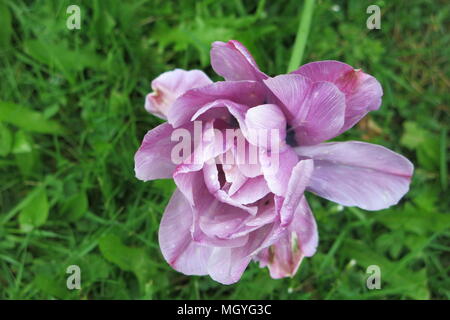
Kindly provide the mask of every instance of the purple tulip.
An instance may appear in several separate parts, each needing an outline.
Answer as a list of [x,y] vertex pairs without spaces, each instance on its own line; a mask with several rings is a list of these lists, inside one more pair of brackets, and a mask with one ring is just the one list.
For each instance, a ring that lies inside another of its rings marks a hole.
[[[315,62],[304,65],[292,73],[271,78],[259,70],[253,58],[242,44],[232,40],[227,43],[214,42],[211,51],[211,64],[216,72],[227,80],[214,83],[200,70],[186,71],[178,69],[162,74],[152,82],[152,88],[157,92],[147,95],[146,110],[168,121],[147,133],[135,157],[136,177],[144,181],[163,178],[173,178],[177,187],[164,213],[159,230],[159,242],[164,257],[174,269],[188,275],[210,275],[214,280],[226,284],[237,283],[251,260],[259,261],[261,266],[268,266],[271,276],[277,278],[295,275],[303,257],[312,256],[316,250],[318,239],[316,223],[304,195],[305,190],[345,206],[356,206],[368,210],[379,210],[396,204],[408,190],[414,166],[405,158],[381,146],[356,141],[324,143],[356,124],[369,111],[379,109],[383,89],[375,78],[340,62],[334,61]],[[179,153],[182,161],[174,161],[174,150],[178,151],[179,137],[186,135],[194,138],[187,143],[190,148]],[[250,161],[249,155],[254,147],[257,151],[256,161]],[[238,133],[230,139],[227,134],[231,130]]]

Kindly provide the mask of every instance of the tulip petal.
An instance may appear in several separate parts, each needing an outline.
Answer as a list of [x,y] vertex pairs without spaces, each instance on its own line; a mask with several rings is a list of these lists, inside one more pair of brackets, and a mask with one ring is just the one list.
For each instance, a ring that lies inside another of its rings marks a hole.
[[229,196],[228,193],[221,189],[221,186],[219,180],[219,173],[216,164],[209,164],[205,163],[203,167],[203,172],[206,186],[210,193],[214,195],[220,201],[241,209],[244,210],[253,215],[255,215],[257,211],[257,207],[250,206],[248,207],[240,203]]
[[187,275],[204,275],[208,274],[207,267],[208,261],[212,252],[212,248],[200,245],[192,240],[190,230],[193,219],[192,211],[188,202],[180,192],[176,189],[164,213],[159,230],[159,242],[162,253],[165,259],[174,269]]
[[384,147],[363,142],[351,141],[347,142],[325,143],[316,146],[300,147],[295,150],[302,157],[314,158],[315,169],[309,183],[307,190],[313,192],[322,197],[346,206],[356,206],[368,210],[378,210],[386,208],[397,203],[408,190],[413,171],[413,165],[408,159]]
[[270,153],[270,154],[266,151],[262,150],[260,156],[261,168],[270,190],[275,194],[279,196],[285,196],[286,192],[288,188],[288,182],[291,176],[292,170],[297,164],[299,160],[298,156],[294,150],[290,147],[279,153]]
[[231,154],[237,166],[240,173],[249,178],[254,178],[262,174],[261,166],[259,162],[259,151],[257,147],[247,142],[241,132],[237,136],[237,140],[233,148],[230,149]]
[[295,211],[294,216],[292,222],[289,226],[288,230],[295,232],[298,239],[298,246],[301,250],[304,256],[309,257],[313,256],[315,254],[318,244],[318,232],[316,222],[305,196],[303,196],[300,202]]
[[355,70],[350,66],[344,63],[336,61],[317,61],[302,66],[292,74],[299,74],[307,77],[314,81],[326,81],[334,83],[346,96],[345,122],[339,133],[346,131],[352,127],[370,111],[379,109],[381,102],[381,98],[383,94],[382,88],[380,84],[374,77],[359,70]]
[[261,251],[254,260],[260,261],[260,267],[268,266],[272,278],[277,279],[295,275],[304,256],[311,256],[315,253],[318,243],[318,235],[316,222],[304,196],[296,209],[293,221],[278,240],[272,246]]
[[174,147],[178,142],[171,141],[171,135],[174,130],[171,125],[167,123],[163,123],[150,131],[146,134],[140,147],[136,153],[134,158],[135,162],[135,173],[137,178],[144,181],[165,178],[171,178],[176,166],[176,165],[171,158],[171,154]]
[[257,201],[257,200],[261,199],[270,192],[267,183],[262,175],[254,178],[247,178],[245,182],[231,195],[231,199],[241,204],[249,204]]
[[217,248],[219,247],[213,249],[210,260],[208,262],[208,272],[212,279],[223,284],[227,285],[235,283],[239,281],[243,273],[252,259],[250,256],[244,254],[242,248]]
[[[248,109],[246,105],[239,104],[229,100],[219,99],[205,105],[196,111],[196,113],[192,116],[191,121],[199,120],[203,120],[218,119],[228,120],[230,114],[235,118],[238,123],[239,127],[245,126],[245,122],[244,120],[245,114]],[[209,113],[211,113],[209,117]]]
[[[247,140],[254,145],[264,147],[270,150],[273,148],[272,144],[277,143],[277,151],[283,146],[286,136],[286,120],[282,111],[275,104],[266,104],[250,108],[247,112],[245,116],[246,132]],[[272,136],[273,132],[277,135]]]
[[225,82],[217,82],[204,87],[193,89],[188,91],[178,98],[168,112],[168,119],[169,123],[176,127],[190,121],[196,112],[205,105],[216,100],[230,100],[236,103],[250,107],[262,104],[265,97],[264,87],[259,83],[254,81],[227,81]]
[[[269,224],[273,225],[278,216],[273,205],[273,200],[269,194],[259,200],[254,204],[258,206],[258,213],[255,215],[249,215],[237,208],[227,205],[216,200],[210,202],[205,205],[197,207],[198,211],[198,226],[203,233],[210,238],[206,243],[211,244],[211,239],[221,239],[224,243],[216,246],[225,247],[237,247],[245,245],[249,238],[249,233],[259,229]],[[204,198],[199,200],[206,204]],[[251,250],[258,250],[259,247],[256,247]],[[225,241],[231,242],[232,244],[226,244]],[[263,244],[262,240],[259,245]],[[193,224],[195,228],[197,224]]]
[[267,75],[260,71],[255,61],[247,49],[239,42],[235,40],[231,40],[226,43],[218,41],[213,43],[210,54],[211,56],[211,64],[215,72],[225,78],[225,80],[253,80],[258,81],[267,78]]
[[180,191],[185,197],[192,208],[193,216],[193,222],[191,231],[193,240],[198,243],[209,246],[230,247],[243,246],[247,241],[247,236],[238,237],[231,239],[225,239],[224,236],[241,225],[249,215],[247,212],[236,207],[227,204],[218,200],[218,198],[211,194],[205,184],[203,171],[193,171],[175,176],[175,181]]
[[281,226],[288,226],[291,222],[293,218],[293,214],[303,198],[303,194],[308,183],[312,175],[314,166],[313,160],[309,159],[305,159],[298,162],[292,170],[288,183],[286,192],[283,203],[281,208],[280,215]]
[[239,281],[244,271],[253,257],[253,253],[264,241],[270,232],[271,230],[271,225],[266,225],[252,232],[249,236],[248,242],[243,247],[227,248],[214,248],[214,249],[208,262],[208,272],[213,280],[217,281],[223,284],[231,284]]
[[335,85],[329,82],[313,82],[309,79],[303,76],[294,74],[290,74],[264,80],[264,82],[274,95],[283,103],[286,114],[287,112],[288,124],[295,130],[296,142],[299,145],[313,145],[334,137],[338,134],[344,122],[345,106],[345,96]]
[[167,119],[167,113],[177,98],[190,89],[196,88],[208,85],[212,83],[208,76],[202,70],[192,70],[188,71],[180,69],[174,69],[176,70],[165,72],[152,81],[152,88],[154,92],[147,95],[145,105],[145,109],[149,112],[163,119]]

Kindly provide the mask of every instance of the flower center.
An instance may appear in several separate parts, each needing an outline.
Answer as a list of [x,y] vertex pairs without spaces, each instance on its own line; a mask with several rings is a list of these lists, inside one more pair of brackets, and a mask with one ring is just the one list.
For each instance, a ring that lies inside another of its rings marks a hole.
[[286,132],[286,136],[285,140],[286,144],[287,144],[292,147],[296,147],[299,145],[296,139],[295,132],[294,128],[289,125],[287,125]]
[[228,121],[228,124],[231,128],[235,129],[239,128],[239,123],[236,118],[232,115],[230,115],[230,117]]

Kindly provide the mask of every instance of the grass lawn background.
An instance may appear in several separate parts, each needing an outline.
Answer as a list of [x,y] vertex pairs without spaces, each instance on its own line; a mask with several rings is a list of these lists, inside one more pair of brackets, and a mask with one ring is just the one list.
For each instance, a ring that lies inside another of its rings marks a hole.
[[[399,205],[379,212],[368,212],[355,208],[344,208],[311,194],[307,195],[319,226],[320,245],[315,256],[305,260],[295,277],[272,281],[267,270],[252,262],[239,283],[229,286],[220,285],[207,277],[187,277],[172,270],[164,260],[158,248],[157,232],[162,213],[175,185],[169,179],[143,183],[135,178],[133,157],[145,133],[161,121],[144,111],[144,97],[150,90],[150,81],[161,73],[175,68],[202,69],[214,80],[220,80],[209,65],[209,45],[216,40],[238,39],[249,48],[262,70],[271,75],[286,73],[301,15],[302,1],[243,1],[239,0],[177,1],[80,1],[72,0],[24,1],[0,0],[0,299],[238,299],[450,299],[450,219],[448,183],[449,63],[450,35],[448,31],[450,8],[447,2],[419,0],[403,1],[320,0],[316,2],[303,62],[332,59],[340,60],[376,76],[385,90],[381,109],[371,113],[358,126],[341,136],[340,140],[360,140],[383,145],[408,157],[416,167],[410,191]],[[66,267],[76,264],[81,268],[81,290],[69,291],[66,287]],[[368,30],[366,8],[372,4],[379,5],[382,13],[381,30]],[[382,290],[368,290],[366,269],[370,264],[381,267]],[[81,7],[81,30],[68,30],[66,9],[71,3]]]

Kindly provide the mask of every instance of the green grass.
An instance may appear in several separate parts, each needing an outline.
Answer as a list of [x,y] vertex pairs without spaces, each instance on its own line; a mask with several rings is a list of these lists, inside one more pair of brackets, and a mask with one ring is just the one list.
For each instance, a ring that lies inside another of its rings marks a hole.
[[[383,145],[407,156],[416,166],[411,190],[398,206],[379,212],[368,212],[355,208],[343,208],[308,194],[319,226],[320,244],[316,256],[304,261],[297,275],[291,279],[271,280],[267,271],[252,263],[238,284],[223,287],[206,277],[186,277],[172,270],[163,259],[158,247],[157,232],[161,215],[175,185],[165,180],[144,183],[135,179],[133,157],[145,132],[160,122],[144,111],[144,96],[150,89],[150,81],[161,73],[176,67],[204,69],[214,80],[219,80],[208,64],[211,41],[237,39],[244,43],[254,55],[262,70],[271,75],[285,73],[292,55],[303,6],[300,1],[166,1],[24,1],[0,0],[0,299],[216,299],[390,299],[450,299],[450,217],[448,189],[449,58],[450,36],[444,24],[450,19],[450,9],[445,1],[414,0],[410,1],[316,1],[302,62],[331,59],[341,60],[376,76],[384,87],[383,106],[341,138],[362,140]],[[382,9],[381,30],[369,31],[366,27],[366,7],[377,3]],[[81,291],[66,290],[66,267],[78,264],[82,270]],[[382,273],[382,289],[369,291],[365,286],[367,266],[380,265]],[[81,6],[81,30],[67,30],[66,9],[71,3]]]

